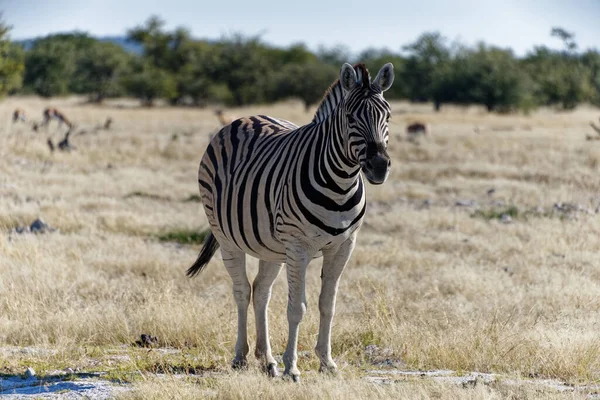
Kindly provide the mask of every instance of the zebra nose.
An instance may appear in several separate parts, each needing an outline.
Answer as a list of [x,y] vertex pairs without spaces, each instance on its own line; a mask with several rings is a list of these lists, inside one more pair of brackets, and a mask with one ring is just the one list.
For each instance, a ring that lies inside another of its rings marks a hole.
[[391,160],[387,157],[378,154],[373,157],[367,160],[365,164],[367,168],[373,171],[377,171],[386,170],[391,166]]

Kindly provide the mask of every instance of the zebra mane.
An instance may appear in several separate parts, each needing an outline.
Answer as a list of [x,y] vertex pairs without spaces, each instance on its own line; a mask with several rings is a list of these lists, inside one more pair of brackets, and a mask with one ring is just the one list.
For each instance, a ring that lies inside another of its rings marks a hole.
[[[343,98],[344,94],[339,79],[332,83],[325,93],[321,101],[313,118],[312,122],[317,123],[326,119],[340,102]],[[358,63],[353,66],[363,87],[368,87],[370,84],[370,74],[364,63]]]

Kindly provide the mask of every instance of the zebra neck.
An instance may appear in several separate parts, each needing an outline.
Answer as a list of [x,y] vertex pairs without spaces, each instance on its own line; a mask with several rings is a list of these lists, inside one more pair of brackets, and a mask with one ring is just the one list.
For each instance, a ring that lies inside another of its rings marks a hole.
[[355,187],[360,176],[360,165],[349,158],[347,152],[347,123],[340,108],[336,107],[334,111],[321,122],[317,124],[319,137],[322,143],[321,150],[318,155],[317,169],[325,181],[332,186],[337,193],[348,193],[351,189]]
[[333,113],[337,106],[342,100],[344,95],[343,90],[338,79],[330,87],[325,94],[319,105],[315,114],[312,121],[315,123],[319,123],[324,121]]

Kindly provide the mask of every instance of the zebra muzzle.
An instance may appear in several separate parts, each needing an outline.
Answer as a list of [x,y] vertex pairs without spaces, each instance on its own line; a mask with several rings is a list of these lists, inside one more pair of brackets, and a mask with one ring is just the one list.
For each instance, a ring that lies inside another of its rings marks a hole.
[[387,179],[391,165],[391,161],[387,154],[377,154],[372,157],[366,160],[363,165],[362,170],[369,183],[374,184],[382,184]]

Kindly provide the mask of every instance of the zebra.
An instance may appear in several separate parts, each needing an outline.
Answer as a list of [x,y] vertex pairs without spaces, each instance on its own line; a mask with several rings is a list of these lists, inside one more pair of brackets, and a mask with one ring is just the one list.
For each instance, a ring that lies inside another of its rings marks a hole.
[[[300,373],[297,367],[297,345],[299,325],[306,311],[305,286],[306,267],[311,259],[323,256],[322,285],[319,299],[320,325],[315,351],[320,361],[320,371],[336,373],[337,367],[331,356],[330,336],[336,296],[340,277],[354,248],[357,232],[362,223],[366,207],[365,192],[361,170],[369,183],[381,184],[387,179],[391,164],[387,151],[390,108],[382,93],[391,87],[394,77],[393,64],[385,64],[372,82],[368,71],[363,64],[352,66],[346,63],[341,68],[340,77],[327,91],[313,119],[309,124],[299,127],[290,122],[262,115],[238,119],[221,129],[210,142],[200,162],[198,176],[200,194],[211,231],[196,261],[186,272],[190,278],[201,272],[220,246],[223,261],[233,283],[233,292],[238,314],[238,333],[232,365],[234,369],[246,367],[249,348],[247,337],[247,312],[252,294],[257,333],[255,356],[260,359],[266,372],[273,377],[280,375],[269,342],[267,310],[273,283],[285,262],[289,289],[287,313],[289,330],[287,346],[283,356],[284,376],[299,382]],[[259,271],[251,287],[248,280],[245,265],[246,254],[259,258]]]

